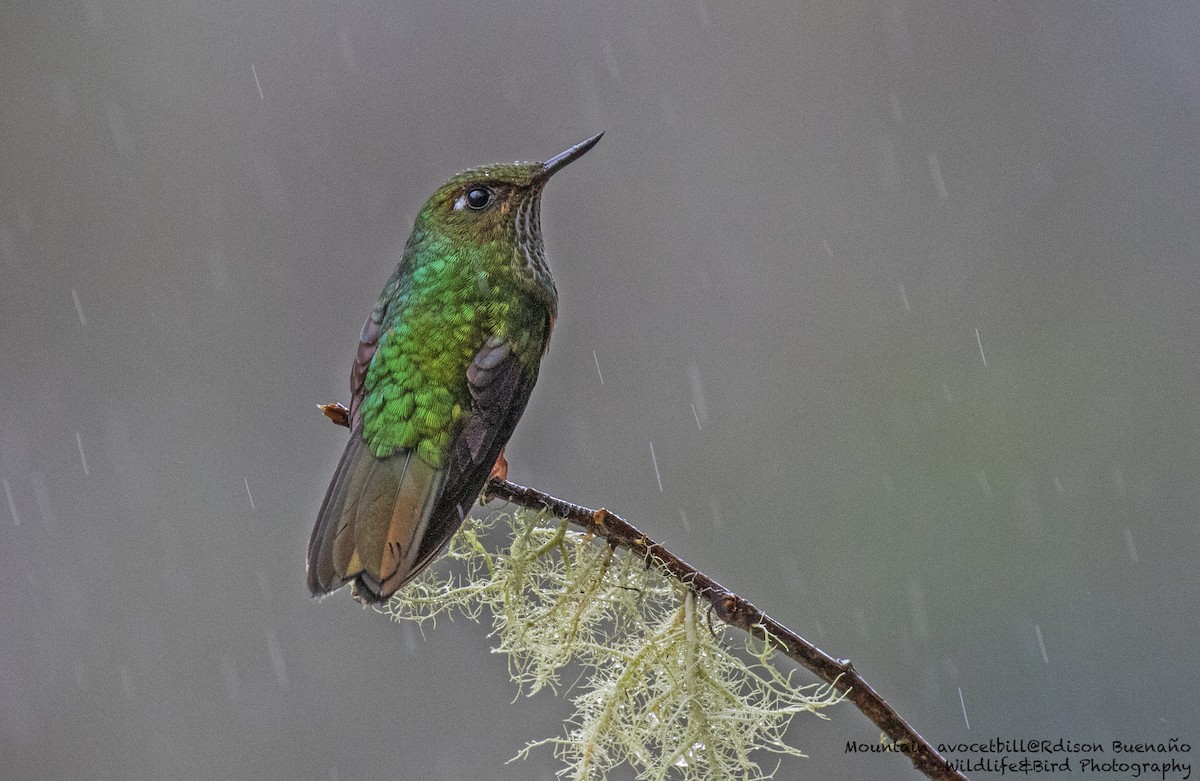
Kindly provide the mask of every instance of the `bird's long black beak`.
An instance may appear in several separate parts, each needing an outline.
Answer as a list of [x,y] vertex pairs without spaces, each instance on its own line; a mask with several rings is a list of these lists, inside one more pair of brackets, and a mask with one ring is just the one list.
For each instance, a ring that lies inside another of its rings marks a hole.
[[540,178],[544,181],[556,172],[585,154],[600,140],[605,133],[601,132],[573,146],[543,163],[543,170]]

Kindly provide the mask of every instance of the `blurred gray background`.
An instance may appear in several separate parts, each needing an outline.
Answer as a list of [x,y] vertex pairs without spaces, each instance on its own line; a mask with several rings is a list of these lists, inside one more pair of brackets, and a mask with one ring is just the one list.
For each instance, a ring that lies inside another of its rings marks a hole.
[[[0,776],[27,779],[551,779],[558,765],[546,749],[525,763],[504,764],[527,740],[560,734],[569,703],[546,694],[518,699],[482,627],[459,621],[421,634],[356,606],[345,592],[316,604],[304,589],[304,553],[313,518],[347,434],[320,417],[314,404],[344,398],[356,336],[424,199],[450,174],[476,163],[545,158],[602,129],[606,139],[548,187],[542,220],[562,301],[557,331],[534,398],[508,450],[512,477],[571,500],[615,510],[833,654],[847,658],[933,742],[1025,737],[1200,741],[1197,687],[1200,325],[1200,12],[1195,5],[852,2],[465,3],[82,0],[5,3],[0,14],[0,660]],[[784,763],[780,778],[916,778],[902,757],[843,755],[846,740],[876,742],[879,732],[849,705],[795,723],[789,737],[813,757]]]

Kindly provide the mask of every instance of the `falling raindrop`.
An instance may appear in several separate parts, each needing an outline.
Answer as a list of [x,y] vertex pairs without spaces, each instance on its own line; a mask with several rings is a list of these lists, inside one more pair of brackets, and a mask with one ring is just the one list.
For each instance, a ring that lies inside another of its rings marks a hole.
[[604,381],[600,366],[598,359],[597,352],[593,349],[593,355],[596,368],[600,382],[603,386]]
[[965,706],[965,700],[962,691],[961,687],[958,687],[958,692],[963,715],[966,726],[969,731],[970,727],[966,709]]
[[2,483],[9,508],[13,520],[14,526],[18,527],[21,525],[12,494],[11,487],[7,479],[5,477],[0,483]]
[[1058,477],[1054,476],[1052,479],[1052,483],[1056,491],[1060,494],[1064,493],[1064,489],[1063,485]]
[[693,398],[692,402],[699,426],[701,422],[705,424],[709,423],[709,414],[704,391],[698,367],[695,363],[691,363],[688,370]]
[[943,179],[939,161],[936,153],[930,152],[928,156],[928,160],[931,174],[939,199],[948,199],[948,194],[947,189]]
[[81,435],[79,431],[75,432],[75,437],[77,441],[77,445],[81,460],[83,472],[84,472],[85,476],[90,476],[90,471],[82,443]]
[[248,477],[244,477],[244,482],[245,488],[252,510],[256,510],[255,505],[248,481]]
[[256,69],[253,63],[251,63],[251,69],[254,80],[260,99],[260,101],[264,99],[263,91],[257,74]]
[[73,286],[71,292],[78,318],[82,327],[87,325],[87,321],[81,305],[80,299],[76,290]]
[[1043,663],[1048,665],[1048,657],[1042,632],[1039,624],[1034,624],[1034,629],[1035,635],[1041,655]]
[[661,477],[654,449],[653,442],[649,441],[650,452],[655,473],[655,475],[659,490],[662,492],[663,488]]
[[982,344],[979,329],[975,327],[975,333],[982,361],[984,367],[987,367],[987,363],[986,358]]
[[901,281],[898,285],[898,291],[906,312],[911,312],[911,307],[907,298],[904,285]]
[[703,430],[699,416],[694,403],[691,404],[691,409],[693,413],[698,430]]
[[680,508],[679,511],[683,528],[687,532],[691,532],[691,526],[689,522],[685,512],[683,508]]

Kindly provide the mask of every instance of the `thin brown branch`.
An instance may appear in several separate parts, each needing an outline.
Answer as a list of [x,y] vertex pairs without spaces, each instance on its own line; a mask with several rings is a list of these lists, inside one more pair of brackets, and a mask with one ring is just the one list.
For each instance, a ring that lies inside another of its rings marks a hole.
[[[484,500],[495,498],[536,511],[544,510],[556,517],[562,518],[604,539],[612,546],[626,548],[662,572],[687,586],[697,597],[707,601],[721,620],[767,642],[841,692],[908,756],[917,770],[934,781],[967,781],[967,777],[957,770],[874,690],[848,660],[834,658],[758,608],[652,540],[627,521],[604,509],[593,510],[555,497],[535,489],[492,477],[484,487]],[[322,412],[337,424],[348,427],[348,411],[340,404],[321,405]]]

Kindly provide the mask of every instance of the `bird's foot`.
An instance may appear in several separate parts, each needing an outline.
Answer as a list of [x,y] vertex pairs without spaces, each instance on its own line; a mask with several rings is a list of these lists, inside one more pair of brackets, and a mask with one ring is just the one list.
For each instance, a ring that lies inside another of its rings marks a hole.
[[340,426],[349,427],[349,410],[342,404],[336,402],[333,403],[317,405],[324,415]]

